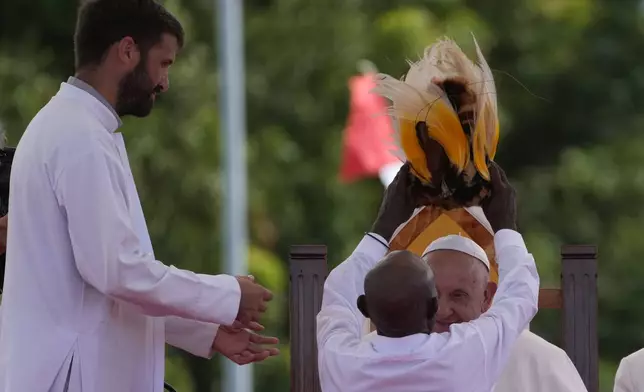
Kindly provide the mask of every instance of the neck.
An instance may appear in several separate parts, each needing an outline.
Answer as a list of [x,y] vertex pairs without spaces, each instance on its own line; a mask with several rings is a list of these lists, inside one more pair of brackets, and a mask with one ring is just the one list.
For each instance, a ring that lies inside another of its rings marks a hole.
[[118,83],[113,83],[110,77],[101,72],[99,69],[93,69],[89,70],[79,70],[74,77],[81,80],[89,85],[93,88],[107,100],[111,106],[115,108],[118,94]]
[[423,328],[414,328],[406,330],[393,330],[377,328],[376,329],[378,335],[390,338],[401,338],[421,333],[425,334],[429,334],[432,332],[425,327]]

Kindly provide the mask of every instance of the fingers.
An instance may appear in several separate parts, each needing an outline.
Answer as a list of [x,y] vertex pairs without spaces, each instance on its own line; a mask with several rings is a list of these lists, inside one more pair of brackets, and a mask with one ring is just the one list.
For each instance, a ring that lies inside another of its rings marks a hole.
[[409,177],[410,177],[411,167],[410,163],[407,161],[402,165],[394,179],[391,183],[387,188],[385,192],[385,193],[390,189],[394,189],[401,183],[405,183],[407,182]]
[[490,178],[490,182],[492,183],[493,189],[502,186],[502,178],[500,172],[500,168],[495,162],[491,161],[489,166]]
[[263,297],[264,301],[271,301],[273,298],[273,293],[269,290],[265,288],[263,288],[264,290]]
[[247,325],[246,328],[252,331],[259,332],[263,331],[265,328],[263,325],[257,322],[252,322]]
[[265,336],[257,334],[251,334],[250,337],[250,342],[255,344],[268,345],[274,345],[279,344],[279,340],[277,337],[273,337]]
[[491,161],[489,167],[490,171],[491,181],[493,188],[497,188],[504,187],[508,186],[508,182],[507,177],[505,173],[501,167],[495,162]]
[[275,356],[279,354],[279,349],[268,349],[256,353],[246,350],[242,354],[233,355],[230,359],[239,365],[244,365],[256,362],[262,361],[272,356]]
[[225,328],[228,330],[232,330],[238,332],[242,330],[243,329],[247,329],[256,332],[260,332],[264,330],[265,328],[261,323],[255,322],[252,321],[246,324],[243,323],[237,320],[235,321],[234,321],[232,326],[228,327]]

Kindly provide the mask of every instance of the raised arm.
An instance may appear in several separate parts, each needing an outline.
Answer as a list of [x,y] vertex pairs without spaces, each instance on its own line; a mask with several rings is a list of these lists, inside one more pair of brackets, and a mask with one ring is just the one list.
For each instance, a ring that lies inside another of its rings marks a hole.
[[67,161],[56,178],[52,179],[58,201],[67,218],[69,234],[77,269],[84,280],[102,293],[117,299],[138,305],[142,313],[153,316],[175,316],[207,322],[228,325],[232,324],[239,312],[242,299],[242,290],[236,278],[228,275],[203,275],[165,265],[151,255],[141,251],[139,240],[131,222],[127,186],[127,174],[111,145],[104,145],[97,138],[88,143],[91,147]]
[[365,319],[357,307],[357,297],[364,293],[364,282],[366,274],[370,271],[385,254],[387,250],[384,239],[375,233],[371,233],[364,237],[350,257],[334,269],[329,275],[325,282],[323,296],[322,307],[317,317],[317,340],[319,349],[323,347],[328,350],[332,350],[342,347],[348,347],[360,340],[362,328]]
[[405,164],[386,191],[377,217],[370,233],[365,236],[350,257],[333,270],[329,275],[325,283],[321,310],[317,318],[317,339],[322,361],[324,350],[346,349],[360,340],[365,319],[357,307],[357,298],[364,293],[364,281],[367,274],[384,256],[388,249],[388,243],[395,229],[410,217],[416,206],[415,198],[411,186],[411,176],[409,165]]
[[479,358],[484,361],[483,366],[473,366],[470,372],[479,373],[475,378],[485,385],[491,388],[502,372],[507,362],[513,346],[520,334],[527,326],[537,312],[539,283],[539,279],[533,257],[527,251],[520,234],[511,230],[501,230],[495,236],[495,246],[499,271],[499,286],[492,305],[490,309],[475,321],[454,326],[451,330],[453,337],[463,339],[464,354],[473,358]]
[[468,388],[475,384],[482,389],[491,389],[507,363],[512,347],[519,335],[527,326],[537,312],[538,302],[539,279],[533,256],[528,253],[522,237],[516,230],[516,195],[500,167],[493,162],[490,169],[492,179],[492,197],[483,205],[483,209],[495,233],[494,241],[496,257],[499,268],[499,286],[490,309],[480,317],[472,322],[455,325],[450,329],[450,339],[459,344],[460,349],[455,351],[460,358],[453,361],[463,368],[454,369],[455,373],[468,374],[461,380],[472,384],[462,386]]

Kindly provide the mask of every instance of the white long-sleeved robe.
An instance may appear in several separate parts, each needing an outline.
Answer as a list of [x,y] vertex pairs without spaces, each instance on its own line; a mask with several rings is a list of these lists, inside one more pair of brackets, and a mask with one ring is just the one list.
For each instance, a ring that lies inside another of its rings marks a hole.
[[615,376],[614,388],[614,392],[644,392],[644,372],[641,371],[644,369],[644,349],[641,349],[627,356],[621,360]]
[[492,392],[588,392],[577,370],[565,351],[526,329],[520,335],[513,347],[508,361]]
[[12,167],[7,260],[0,332],[0,392],[60,392],[69,378],[69,392],[161,392],[163,388],[165,342],[169,343],[195,354],[208,357],[218,324],[231,324],[236,316],[240,299],[240,289],[235,277],[202,275],[164,265],[155,259],[121,134],[116,132],[120,122],[111,109],[90,92],[63,82],[58,93],[33,119],[19,143]]
[[520,233],[504,229],[495,235],[495,245],[500,271],[500,284],[491,309],[477,320],[452,326],[447,334],[418,334],[400,338],[389,338],[374,334],[368,339],[361,339],[365,319],[357,309],[356,300],[363,291],[364,277],[386,253],[385,247],[368,235],[364,238],[350,257],[331,272],[325,283],[322,308],[317,318],[318,363],[321,386],[324,392],[488,392],[497,380],[507,361],[513,344],[537,312],[539,279],[533,257],[528,253]]

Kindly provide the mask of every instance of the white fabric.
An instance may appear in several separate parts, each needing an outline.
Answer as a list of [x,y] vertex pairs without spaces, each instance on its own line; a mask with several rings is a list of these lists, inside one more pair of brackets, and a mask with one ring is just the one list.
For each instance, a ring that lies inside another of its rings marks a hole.
[[427,247],[423,253],[423,257],[432,252],[440,250],[450,250],[460,252],[471,256],[482,262],[486,267],[489,272],[490,268],[490,262],[484,250],[474,241],[466,237],[458,235],[448,235],[435,240]]
[[509,360],[492,392],[588,392],[577,370],[565,351],[525,329],[521,334],[512,348]]
[[644,349],[641,349],[623,358],[620,362],[615,378],[614,388],[614,392],[644,392],[644,372],[641,371],[644,369]]
[[70,392],[161,392],[163,388],[166,331],[168,342],[198,355],[207,355],[218,327],[211,323],[231,324],[239,308],[240,289],[235,277],[202,275],[164,265],[155,259],[121,135],[114,132],[118,125],[117,119],[104,105],[85,91],[64,83],[59,92],[34,118],[21,139],[12,167],[7,260],[0,333],[0,392],[61,392],[71,364]]
[[418,334],[396,339],[375,335],[365,342],[361,339],[365,319],[356,307],[356,298],[363,293],[364,277],[385,254],[386,248],[368,235],[364,238],[350,257],[331,272],[325,283],[322,308],[317,318],[318,363],[321,386],[324,392],[385,392],[489,392],[498,378],[509,357],[512,345],[537,312],[539,279],[533,257],[528,253],[520,233],[503,229],[494,236],[500,271],[500,284],[491,309],[475,321],[453,325],[448,333],[436,334]]

